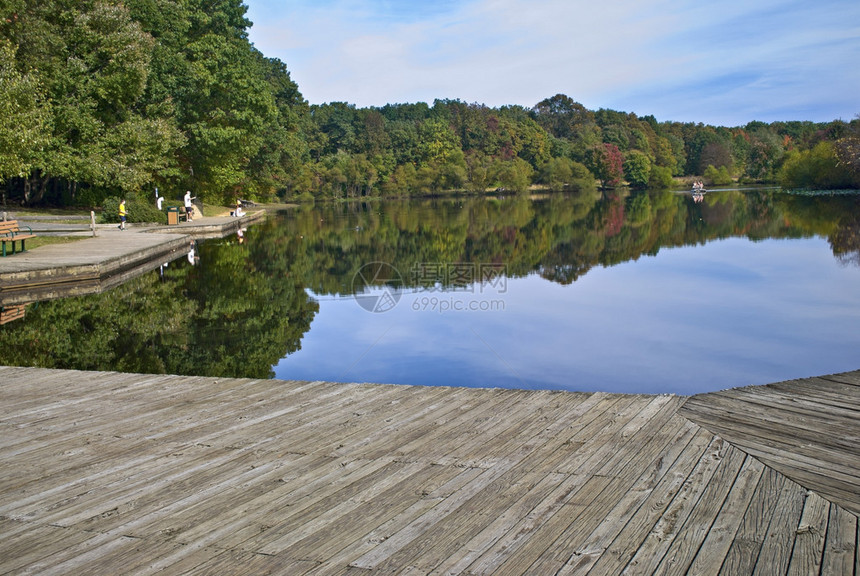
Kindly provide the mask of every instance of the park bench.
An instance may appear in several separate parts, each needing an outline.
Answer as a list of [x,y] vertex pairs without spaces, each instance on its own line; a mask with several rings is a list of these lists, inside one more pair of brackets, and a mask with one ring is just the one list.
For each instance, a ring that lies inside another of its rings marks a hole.
[[11,243],[13,255],[16,251],[16,242],[20,242],[21,252],[25,251],[25,240],[37,237],[29,226],[25,226],[26,232],[19,227],[17,220],[10,220],[8,221],[0,221],[0,242],[2,242],[2,256],[5,257],[7,253],[6,243]]
[[6,306],[0,307],[0,325],[23,318],[25,314],[26,304],[20,305]]

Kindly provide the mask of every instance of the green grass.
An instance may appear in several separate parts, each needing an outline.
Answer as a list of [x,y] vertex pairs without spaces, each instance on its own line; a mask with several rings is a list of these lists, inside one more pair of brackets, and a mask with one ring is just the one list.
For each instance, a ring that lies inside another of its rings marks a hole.
[[31,219],[36,219],[40,216],[52,216],[50,217],[65,216],[76,220],[82,217],[90,218],[90,211],[85,209],[56,209],[46,208],[42,209],[20,208],[9,208],[1,209],[17,217],[27,217]]
[[28,251],[39,247],[47,245],[69,243],[85,239],[92,236],[37,236],[36,238],[32,238],[26,241],[26,247]]
[[234,207],[220,206],[216,205],[204,204],[203,207],[203,213],[204,217],[217,217],[229,215],[230,211],[236,208]]

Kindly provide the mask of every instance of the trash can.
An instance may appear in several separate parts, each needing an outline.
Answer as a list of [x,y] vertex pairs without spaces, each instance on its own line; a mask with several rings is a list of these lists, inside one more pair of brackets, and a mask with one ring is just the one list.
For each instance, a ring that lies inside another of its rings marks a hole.
[[179,221],[179,213],[180,207],[172,206],[167,208],[167,221],[168,225],[178,225]]

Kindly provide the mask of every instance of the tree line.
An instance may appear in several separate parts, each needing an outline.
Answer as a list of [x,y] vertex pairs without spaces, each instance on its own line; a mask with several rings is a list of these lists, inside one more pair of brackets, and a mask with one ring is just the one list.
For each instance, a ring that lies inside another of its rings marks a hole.
[[491,107],[451,99],[360,108],[342,101],[310,106],[280,59],[265,57],[248,39],[247,7],[239,0],[0,0],[0,111],[6,121],[0,125],[0,187],[3,203],[101,206],[108,197],[149,195],[158,187],[168,199],[177,199],[187,188],[206,203],[227,204],[239,197],[266,201],[349,197],[423,195],[451,191],[481,192],[497,189],[516,192],[538,185],[553,190],[629,185],[634,188],[666,188],[681,178],[704,178],[708,183],[771,182],[790,187],[860,188],[860,117],[851,121],[750,123],[739,128],[664,121],[613,110],[589,110],[565,94],[554,95],[529,108],[518,106]]

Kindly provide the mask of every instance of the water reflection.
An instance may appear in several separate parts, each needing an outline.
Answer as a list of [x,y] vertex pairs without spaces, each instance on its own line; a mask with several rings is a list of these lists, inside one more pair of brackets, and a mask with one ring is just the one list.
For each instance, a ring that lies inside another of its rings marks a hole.
[[687,393],[858,368],[860,304],[860,195],[791,195],[770,191],[710,191],[698,202],[688,193],[586,194],[529,198],[375,202],[328,205],[286,211],[234,238],[201,242],[194,249],[194,267],[183,259],[101,295],[45,302],[28,310],[26,319],[0,327],[0,364],[143,372],[459,385]]

